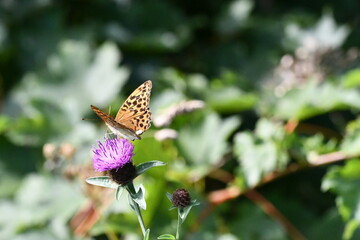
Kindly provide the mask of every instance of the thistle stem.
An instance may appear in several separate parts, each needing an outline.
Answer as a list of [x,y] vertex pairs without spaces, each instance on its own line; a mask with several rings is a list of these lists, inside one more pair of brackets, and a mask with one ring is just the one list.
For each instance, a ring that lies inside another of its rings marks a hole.
[[134,210],[137,216],[142,232],[144,237],[145,237],[146,231],[146,229],[141,212],[139,205],[134,201],[132,196],[136,194],[136,191],[132,182],[131,182],[126,185],[126,188],[130,195],[130,198],[134,207]]
[[180,231],[181,221],[182,221],[180,217],[180,208],[178,208],[178,220],[176,234],[176,240],[179,240]]

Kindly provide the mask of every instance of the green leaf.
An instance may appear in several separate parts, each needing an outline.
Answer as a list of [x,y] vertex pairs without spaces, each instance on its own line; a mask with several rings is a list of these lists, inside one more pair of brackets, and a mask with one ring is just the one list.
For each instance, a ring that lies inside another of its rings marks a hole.
[[190,212],[191,208],[195,206],[197,206],[201,203],[196,202],[196,200],[193,200],[189,206],[182,208],[178,208],[178,213],[180,217],[181,221],[181,223],[183,223]]
[[325,154],[333,152],[338,151],[338,147],[339,145],[337,139],[328,139],[323,135],[320,132],[311,136],[306,136],[292,135],[293,139],[289,139],[290,150],[292,157],[296,159],[300,163],[311,163],[317,160],[319,155]]
[[340,214],[346,222],[345,233],[346,239],[350,239],[354,233],[356,229],[358,229],[360,221],[360,187],[360,159],[353,159],[347,161],[345,165],[341,167],[337,166],[332,167],[330,171],[326,175],[322,183],[322,190],[329,191],[337,195],[336,199],[336,203]]
[[104,187],[115,189],[117,189],[119,186],[120,185],[111,180],[111,178],[107,176],[102,176],[100,177],[91,177],[86,179],[86,182],[93,185]]
[[9,117],[5,116],[1,116],[0,114],[0,134],[4,132],[5,130],[9,128],[10,124],[10,122],[11,122]]
[[[16,194],[9,200],[2,198],[0,201],[0,232],[1,239],[18,239],[23,234],[29,233],[29,236],[25,236],[21,239],[44,239],[40,235],[48,236],[48,239],[54,239],[54,233],[60,230],[67,231],[68,223],[84,204],[87,201],[83,194],[76,188],[80,186],[75,182],[68,181],[62,177],[47,174],[43,176],[39,174],[28,174],[22,179],[22,183]],[[30,238],[31,233],[35,233],[36,229],[38,238]],[[59,234],[57,236],[61,238]]]
[[360,221],[358,220],[350,220],[346,225],[343,235],[343,239],[345,240],[349,240],[352,239],[353,236],[355,231],[359,228],[360,224]]
[[172,194],[171,194],[168,192],[166,192],[166,195],[170,202],[172,202]]
[[270,114],[275,117],[282,119],[293,119],[302,120],[336,110],[351,109],[360,109],[360,92],[355,88],[352,89],[346,88],[339,83],[334,83],[330,81],[327,81],[320,84],[313,81],[310,81],[301,88],[293,88],[285,93],[281,98],[277,96],[273,96],[272,100],[268,95],[258,104],[263,114]]
[[160,161],[156,161],[156,160],[154,161],[150,161],[142,163],[137,166],[136,167],[136,176],[139,176],[140,175],[151,168],[154,167],[166,165],[167,164]]
[[181,224],[182,223],[184,222],[192,207],[191,205],[183,208],[178,208],[178,214],[181,220]]
[[120,185],[119,185],[116,190],[115,197],[116,195],[116,200],[119,200],[124,189],[124,187]]
[[352,70],[347,73],[344,77],[344,83],[343,83],[345,87],[352,88],[360,86],[360,69],[358,68],[353,70]]
[[132,199],[138,204],[140,208],[146,210],[146,203],[144,195],[145,195],[145,189],[143,185],[141,184],[139,187],[139,188],[135,194],[131,192],[129,192],[131,196]]
[[175,236],[174,236],[170,234],[165,234],[158,236],[157,239],[168,240],[176,240]]
[[291,23],[286,27],[285,31],[288,37],[293,41],[298,43],[299,47],[305,47],[309,48],[309,38],[314,39],[312,40],[318,44],[317,50],[322,51],[328,49],[335,49],[340,47],[345,41],[350,32],[349,26],[343,25],[337,25],[333,16],[330,12],[325,12],[315,25],[312,27],[304,29],[298,25]]
[[274,171],[283,169],[286,165],[289,159],[287,155],[286,148],[285,132],[282,126],[265,119],[260,119],[257,124],[255,134],[248,132],[238,133],[235,137],[234,153],[242,167],[239,170],[239,174],[244,176],[249,186],[254,186],[260,181],[265,174],[270,173]]
[[150,229],[147,229],[145,233],[144,240],[149,240],[150,233]]
[[170,211],[177,208],[178,207],[172,206],[168,209]]
[[135,212],[135,206],[134,203],[135,205],[134,199],[130,196],[132,195],[128,194],[128,202],[129,204],[133,211],[134,210]]
[[237,88],[233,86],[228,86],[222,89],[215,89],[211,91],[207,94],[207,101],[210,106],[216,111],[220,113],[233,113],[242,111],[247,110],[253,107],[258,99],[256,95],[250,93],[246,93]]
[[349,155],[353,156],[356,155],[360,154],[360,118],[356,120],[351,122],[347,125],[346,129],[346,133],[341,145],[341,147],[342,151]]
[[194,171],[200,171],[199,175],[205,174],[212,166],[218,162],[221,158],[229,149],[229,145],[226,141],[240,124],[240,121],[238,117],[232,117],[222,120],[216,113],[210,113],[197,120],[189,122],[184,127],[179,130],[179,135],[177,141],[180,153],[190,162]]
[[67,141],[75,139],[79,142],[88,141],[95,138],[96,129],[93,125],[81,120],[90,110],[89,104],[93,104],[101,107],[108,104],[119,93],[127,78],[129,73],[127,69],[119,66],[121,55],[114,43],[106,43],[94,50],[86,41],[77,41],[69,40],[60,42],[57,52],[47,59],[47,65],[35,72],[30,72],[25,75],[17,88],[9,94],[9,107],[4,108],[4,113],[17,119],[8,133],[8,137],[14,142],[19,144],[36,145],[50,141]]

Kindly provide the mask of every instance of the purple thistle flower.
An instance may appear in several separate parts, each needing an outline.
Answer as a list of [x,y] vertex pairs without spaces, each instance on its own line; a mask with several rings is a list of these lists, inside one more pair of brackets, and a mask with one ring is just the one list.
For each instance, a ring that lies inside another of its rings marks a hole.
[[105,143],[98,142],[99,147],[93,150],[94,154],[93,159],[93,166],[96,172],[100,172],[112,170],[117,170],[127,164],[132,163],[132,159],[134,146],[126,139],[115,138],[113,139],[106,139]]

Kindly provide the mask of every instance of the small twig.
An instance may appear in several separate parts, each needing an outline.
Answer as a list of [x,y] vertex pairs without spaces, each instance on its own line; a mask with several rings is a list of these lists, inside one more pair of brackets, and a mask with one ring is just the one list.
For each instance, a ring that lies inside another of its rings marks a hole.
[[310,161],[309,165],[292,164],[287,167],[284,171],[272,173],[264,177],[262,181],[251,189],[243,190],[236,186],[232,186],[228,188],[215,191],[211,192],[208,197],[210,204],[207,208],[204,209],[197,220],[199,226],[202,221],[207,218],[216,207],[216,206],[220,204],[236,198],[242,195],[246,195],[250,199],[254,198],[254,202],[257,202],[263,208],[265,212],[272,216],[280,222],[288,231],[290,236],[297,236],[293,239],[305,239],[297,229],[268,201],[262,196],[257,193],[254,189],[260,186],[280,178],[286,175],[306,169],[320,166],[340,161],[343,161],[357,156],[349,156],[342,152],[339,151],[322,155],[321,155]]
[[258,192],[256,190],[252,189],[252,190],[246,192],[245,195],[247,197],[263,209],[263,211],[274,219],[278,222],[285,228],[287,233],[295,240],[304,240],[306,239],[296,227],[278,210],[274,205]]

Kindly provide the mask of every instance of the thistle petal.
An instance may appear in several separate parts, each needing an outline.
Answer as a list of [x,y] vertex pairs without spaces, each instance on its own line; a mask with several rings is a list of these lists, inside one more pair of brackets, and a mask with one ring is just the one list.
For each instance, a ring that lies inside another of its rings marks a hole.
[[111,139],[106,139],[104,143],[98,141],[98,148],[93,149],[94,156],[93,157],[93,166],[96,172],[100,172],[112,170],[117,170],[127,164],[132,162],[132,158],[134,154],[133,152],[134,146],[128,140],[124,139],[116,138]]

